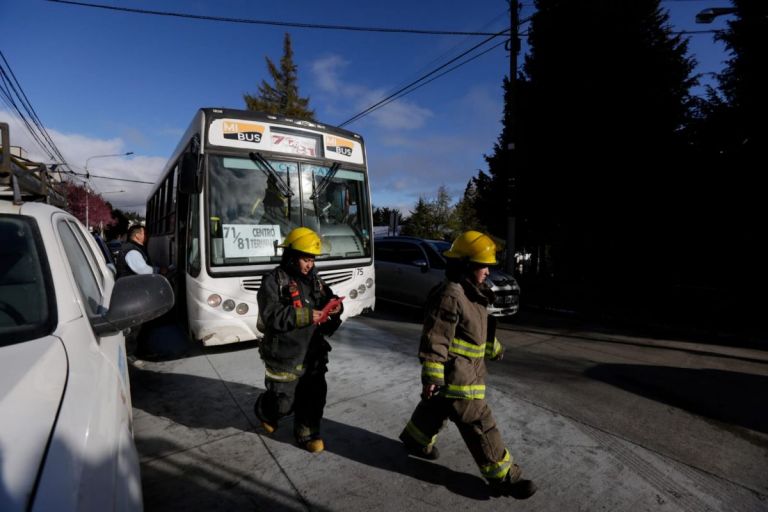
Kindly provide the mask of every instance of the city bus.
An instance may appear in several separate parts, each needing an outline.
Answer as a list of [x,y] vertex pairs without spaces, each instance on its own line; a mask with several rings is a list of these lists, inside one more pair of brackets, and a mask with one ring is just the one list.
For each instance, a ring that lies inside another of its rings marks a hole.
[[278,245],[293,228],[304,226],[318,232],[323,242],[322,254],[315,260],[319,274],[338,296],[345,296],[343,320],[372,309],[375,305],[374,267],[372,257],[372,214],[365,148],[361,135],[319,123],[248,111],[203,107],[196,114],[148,198],[146,214],[149,238],[147,250],[154,265],[176,269],[169,274],[175,290],[179,316],[186,323],[190,336],[207,346],[259,339],[262,335],[257,328],[258,307],[256,297],[264,274],[279,264],[283,251]]

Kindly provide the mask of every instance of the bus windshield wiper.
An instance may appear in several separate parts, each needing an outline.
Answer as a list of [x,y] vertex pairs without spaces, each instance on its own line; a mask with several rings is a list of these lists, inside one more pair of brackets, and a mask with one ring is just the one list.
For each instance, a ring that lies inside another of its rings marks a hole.
[[340,166],[338,162],[333,163],[328,172],[317,186],[314,191],[310,197],[310,201],[316,199],[328,186],[331,182]]
[[280,192],[284,197],[288,198],[292,197],[294,193],[266,159],[258,152],[250,152],[249,156],[257,165],[266,174],[268,178],[272,178],[276,184]]

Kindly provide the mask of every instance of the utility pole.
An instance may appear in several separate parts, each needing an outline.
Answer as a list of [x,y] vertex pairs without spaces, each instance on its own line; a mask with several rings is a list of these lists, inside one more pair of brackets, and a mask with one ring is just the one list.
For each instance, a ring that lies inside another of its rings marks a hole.
[[507,121],[507,135],[506,148],[509,154],[507,184],[507,224],[506,243],[507,247],[505,267],[508,273],[514,274],[515,265],[516,221],[517,197],[514,176],[516,161],[516,152],[517,132],[516,128],[517,118],[517,104],[516,86],[517,58],[519,47],[518,28],[519,24],[518,13],[518,0],[509,0],[510,18],[510,39],[509,43],[510,61],[508,84],[508,102],[507,106],[509,114]]

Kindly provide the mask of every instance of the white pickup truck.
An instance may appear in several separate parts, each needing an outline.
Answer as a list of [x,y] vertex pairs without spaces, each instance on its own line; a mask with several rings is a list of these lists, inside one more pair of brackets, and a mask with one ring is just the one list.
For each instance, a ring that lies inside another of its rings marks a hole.
[[4,512],[27,511],[67,511],[142,510],[142,498],[138,459],[133,440],[131,398],[123,331],[166,312],[173,304],[173,291],[164,277],[157,275],[132,276],[116,281],[94,239],[74,216],[46,202],[56,195],[33,172],[9,158],[7,125],[1,126],[4,150],[0,162],[0,509]]

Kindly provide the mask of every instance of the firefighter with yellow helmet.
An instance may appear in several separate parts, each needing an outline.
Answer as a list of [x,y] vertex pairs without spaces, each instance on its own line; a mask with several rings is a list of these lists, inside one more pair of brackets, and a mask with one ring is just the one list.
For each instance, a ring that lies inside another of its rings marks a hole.
[[326,401],[327,385],[325,378],[330,347],[325,337],[330,335],[339,327],[342,310],[341,303],[319,276],[315,267],[315,258],[321,254],[321,238],[313,231],[303,226],[291,231],[280,246],[283,250],[281,264],[264,276],[257,297],[259,308],[259,330],[265,335],[258,348],[266,369],[265,381],[266,391],[258,397],[254,409],[265,431],[270,434],[275,431],[281,418],[294,412],[294,433],[297,443],[306,450],[314,453],[324,451],[324,442],[320,434],[320,425]]
[[437,435],[448,419],[456,424],[483,476],[489,482],[491,494],[512,496],[519,499],[526,499],[535,493],[536,487],[534,483],[521,477],[522,473],[504,444],[491,411],[485,399],[485,359],[499,360],[503,354],[503,348],[495,337],[495,324],[489,322],[487,307],[494,299],[493,293],[485,281],[489,273],[489,265],[496,265],[496,245],[490,237],[477,231],[467,231],[456,238],[449,250],[443,253],[447,258],[446,279],[430,293],[425,308],[425,319],[420,342],[419,357],[422,364],[421,378],[423,387],[420,401],[400,437],[410,455],[432,460],[439,458],[435,444]]

